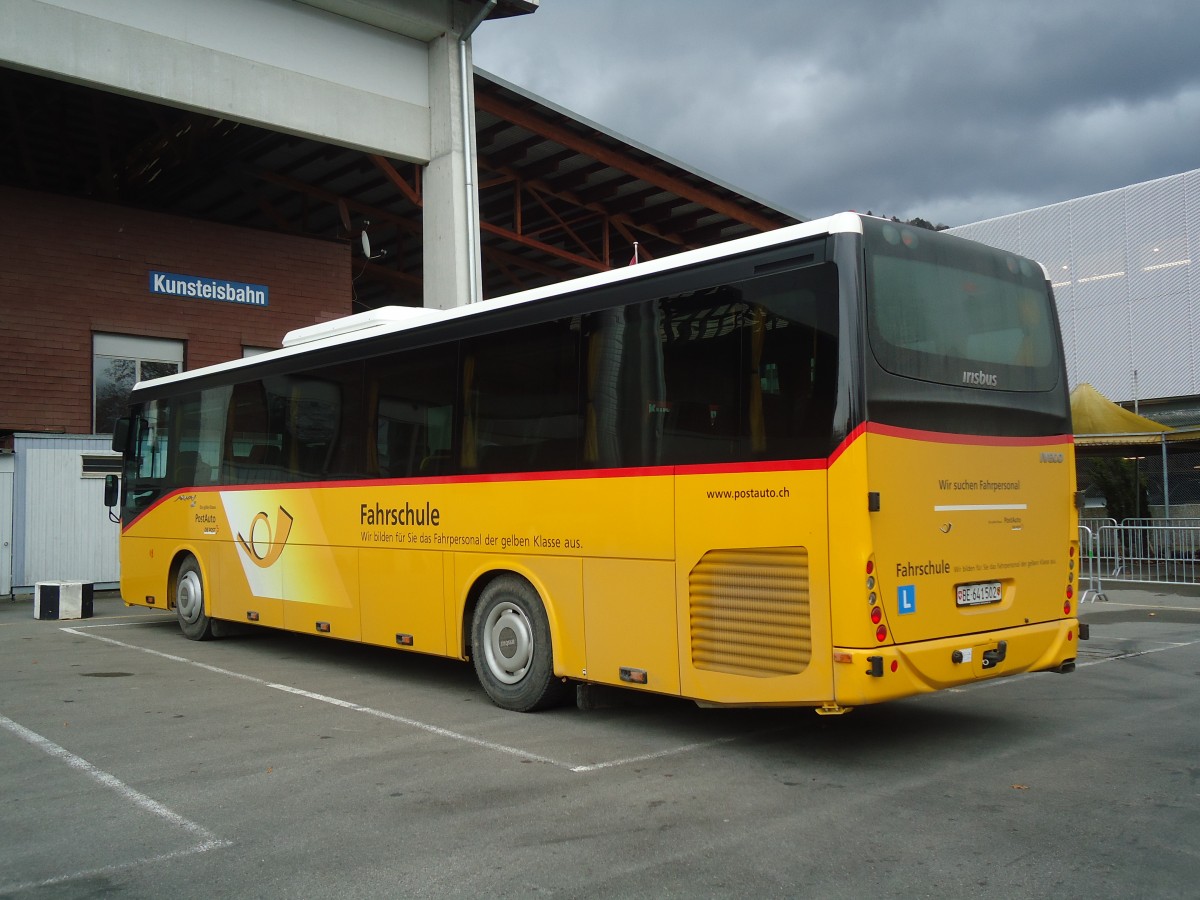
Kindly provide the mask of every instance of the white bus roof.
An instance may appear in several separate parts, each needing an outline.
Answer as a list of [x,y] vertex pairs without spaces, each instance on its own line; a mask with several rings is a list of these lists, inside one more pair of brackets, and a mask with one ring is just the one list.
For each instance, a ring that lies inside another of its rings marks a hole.
[[[481,315],[494,310],[534,302],[566,293],[603,287],[636,278],[686,267],[814,236],[836,233],[862,233],[862,219],[859,214],[847,212],[676,254],[660,259],[567,280],[481,302],[443,310],[415,307],[385,307],[293,330],[284,335],[283,348],[154,379],[155,387],[289,357],[314,350],[355,343],[362,340],[401,332],[432,324]],[[136,390],[151,382],[137,382]]]

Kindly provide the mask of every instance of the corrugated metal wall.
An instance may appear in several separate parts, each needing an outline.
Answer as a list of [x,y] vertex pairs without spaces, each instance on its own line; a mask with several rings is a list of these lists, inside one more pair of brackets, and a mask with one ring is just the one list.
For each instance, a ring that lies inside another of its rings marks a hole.
[[1086,381],[1115,402],[1200,395],[1200,370],[1195,359],[1200,348],[1200,276],[1193,262],[1200,263],[1200,169],[1182,174],[952,229],[953,233],[1030,257],[1045,265],[1054,285],[1072,387]]
[[82,475],[83,455],[112,455],[110,436],[82,436],[17,434],[14,439],[15,474],[13,523],[14,543],[12,582],[18,590],[46,580],[76,580],[103,584],[119,582],[118,525],[109,521],[103,502],[104,477]]
[[12,582],[13,536],[13,492],[15,459],[12,454],[6,451],[0,451],[0,597],[7,596],[11,593]]

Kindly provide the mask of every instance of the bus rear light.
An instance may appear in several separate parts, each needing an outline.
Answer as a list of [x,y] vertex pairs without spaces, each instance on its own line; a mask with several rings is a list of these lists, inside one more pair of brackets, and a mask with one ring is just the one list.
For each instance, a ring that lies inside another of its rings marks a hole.
[[876,633],[876,638],[878,642],[884,642],[887,638],[887,629],[885,625],[880,624],[877,628]]
[[851,653],[844,651],[834,651],[833,656],[833,660],[835,663],[848,664],[853,662],[853,656]]
[[896,673],[899,667],[897,660],[892,660],[890,667],[891,672]]
[[1073,587],[1069,584],[1066,589],[1066,596],[1068,600],[1073,598]]
[[1071,611],[1071,604],[1070,600],[1064,601],[1063,610],[1063,615],[1069,615]]
[[874,563],[873,559],[869,559],[866,564],[866,573],[868,576],[873,574],[874,568]]
[[1073,631],[1068,631],[1067,636],[1067,641],[1069,642],[1073,641],[1074,637]]
[[876,606],[871,609],[870,617],[873,624],[879,625],[882,620],[882,609],[878,606]]

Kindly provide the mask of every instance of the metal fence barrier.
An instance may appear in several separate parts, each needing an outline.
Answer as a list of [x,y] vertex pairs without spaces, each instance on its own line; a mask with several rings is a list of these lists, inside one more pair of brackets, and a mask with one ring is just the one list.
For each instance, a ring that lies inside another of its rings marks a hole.
[[1108,599],[1103,592],[1100,560],[1098,553],[1098,535],[1089,524],[1080,523],[1079,528],[1080,559],[1079,566],[1079,585],[1080,591],[1079,604],[1090,601],[1104,601]]
[[1110,519],[1087,520],[1080,524],[1081,565],[1080,569],[1081,601],[1103,599],[1102,580],[1113,580],[1146,583],[1183,585],[1200,583],[1200,518],[1182,519],[1129,519],[1118,524]]

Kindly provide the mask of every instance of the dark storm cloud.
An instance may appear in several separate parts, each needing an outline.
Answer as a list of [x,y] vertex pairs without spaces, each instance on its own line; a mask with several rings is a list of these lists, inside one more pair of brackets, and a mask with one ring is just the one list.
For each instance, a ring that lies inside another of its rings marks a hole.
[[961,224],[1200,167],[1200,67],[1194,36],[1200,33],[1200,5],[1193,0],[1128,2],[920,0],[824,0],[545,0],[535,15],[485,24],[475,36],[475,60],[481,67],[605,126],[784,208],[810,216],[849,208]]

